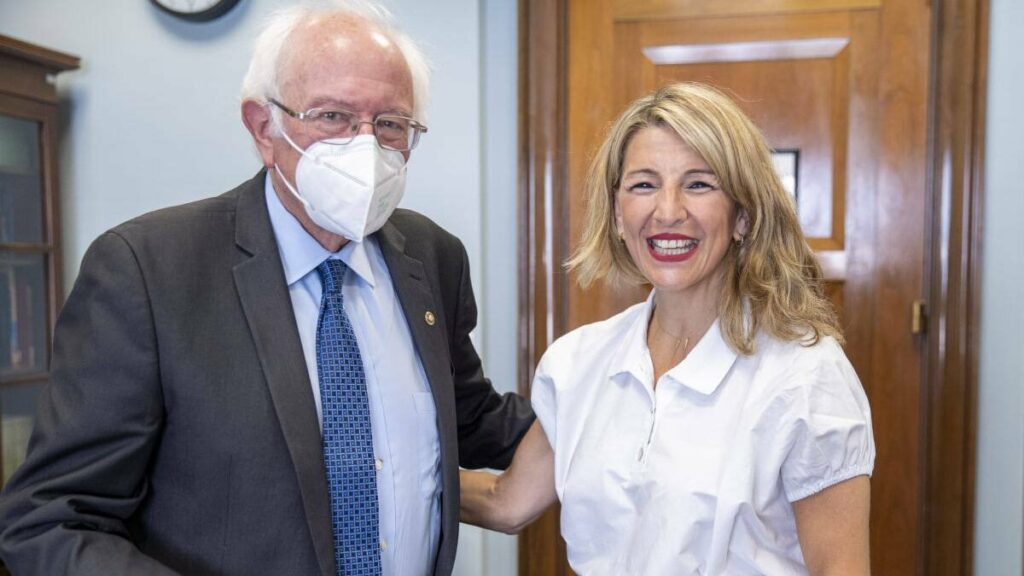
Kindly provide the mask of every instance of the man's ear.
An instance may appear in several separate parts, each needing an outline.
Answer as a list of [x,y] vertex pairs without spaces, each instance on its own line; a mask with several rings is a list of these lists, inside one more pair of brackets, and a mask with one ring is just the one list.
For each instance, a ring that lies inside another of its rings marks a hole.
[[264,104],[254,100],[247,99],[243,101],[241,109],[243,122],[253,138],[254,143],[260,155],[264,165],[268,168],[273,167],[274,163],[273,139],[274,127],[270,109]]

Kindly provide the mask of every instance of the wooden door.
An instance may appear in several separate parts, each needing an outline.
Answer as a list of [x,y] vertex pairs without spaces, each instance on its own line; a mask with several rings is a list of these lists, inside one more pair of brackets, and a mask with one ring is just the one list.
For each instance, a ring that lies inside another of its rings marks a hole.
[[[801,223],[826,273],[829,294],[839,310],[848,342],[846,348],[871,401],[878,454],[872,484],[871,550],[874,574],[921,574],[928,563],[926,492],[930,489],[926,459],[928,400],[923,391],[928,340],[914,329],[912,312],[928,290],[925,275],[931,256],[929,125],[933,15],[930,3],[921,0],[567,0],[560,2],[524,2],[521,13],[525,92],[521,112],[523,157],[522,326],[524,347],[520,357],[524,383],[547,343],[569,329],[610,316],[644,297],[646,290],[615,291],[600,285],[584,291],[558,267],[578,240],[583,216],[581,189],[589,161],[613,118],[633,99],[675,79],[709,82],[730,93],[764,131],[771,146],[788,158],[796,157],[795,190]],[[555,511],[550,512],[520,539],[520,573],[533,575],[568,574]]]

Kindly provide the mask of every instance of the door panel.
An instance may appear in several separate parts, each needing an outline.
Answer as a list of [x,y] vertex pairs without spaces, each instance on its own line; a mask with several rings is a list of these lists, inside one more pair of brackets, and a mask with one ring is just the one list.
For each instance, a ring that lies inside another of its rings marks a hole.
[[837,11],[879,7],[882,0],[729,0],[728,2],[708,0],[615,0],[613,4],[615,17],[620,21],[635,19],[646,20],[733,15],[769,15],[783,13],[818,12],[825,10]]

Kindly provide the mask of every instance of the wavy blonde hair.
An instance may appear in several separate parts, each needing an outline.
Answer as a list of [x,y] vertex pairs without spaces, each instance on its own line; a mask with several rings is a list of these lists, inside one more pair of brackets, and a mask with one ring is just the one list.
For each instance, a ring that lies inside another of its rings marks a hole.
[[823,293],[823,274],[801,230],[794,203],[774,169],[769,148],[761,132],[731,99],[712,87],[696,83],[673,83],[633,102],[613,124],[590,166],[584,189],[586,210],[581,242],[566,266],[577,272],[580,285],[586,287],[600,278],[611,284],[646,284],[646,279],[617,235],[615,220],[615,197],[620,185],[626,148],[638,130],[653,126],[670,128],[702,157],[717,176],[723,190],[749,218],[749,229],[742,246],[733,243],[727,253],[723,294],[719,302],[719,317],[724,337],[737,352],[749,355],[755,351],[755,338],[760,330],[778,339],[814,345],[823,335],[843,340],[833,308]]

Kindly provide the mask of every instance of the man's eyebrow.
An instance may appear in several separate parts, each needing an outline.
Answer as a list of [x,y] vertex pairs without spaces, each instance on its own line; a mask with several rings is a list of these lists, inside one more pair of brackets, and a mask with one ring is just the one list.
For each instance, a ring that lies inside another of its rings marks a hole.
[[327,106],[347,109],[351,108],[350,104],[347,101],[327,96],[314,97],[310,102],[310,106],[315,107],[323,107]]
[[[310,108],[335,108],[356,113],[356,107],[346,100],[328,96],[315,98],[311,101]],[[407,116],[411,117],[411,112],[403,107],[396,107],[377,111],[375,115],[383,114]]]

